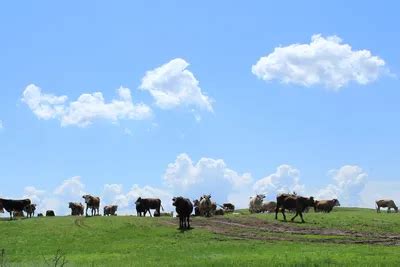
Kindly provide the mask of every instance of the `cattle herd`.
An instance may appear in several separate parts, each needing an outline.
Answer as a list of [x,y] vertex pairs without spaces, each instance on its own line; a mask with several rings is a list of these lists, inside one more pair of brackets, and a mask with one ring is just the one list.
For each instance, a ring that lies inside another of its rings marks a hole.
[[[312,197],[307,197],[299,196],[295,192],[287,194],[280,194],[276,197],[276,201],[264,202],[265,194],[259,194],[250,198],[249,207],[250,213],[275,213],[275,219],[278,219],[278,214],[281,213],[285,222],[286,220],[285,210],[295,214],[291,219],[292,222],[298,215],[303,223],[303,213],[308,212],[311,207],[316,212],[330,213],[335,206],[340,206],[339,199],[325,200],[316,200]],[[203,216],[208,217],[216,215],[222,215],[235,211],[235,206],[231,203],[224,203],[220,205],[211,200],[211,195],[203,195],[198,199],[192,200],[181,196],[172,198],[172,204],[175,208],[176,213],[179,218],[179,227],[183,229],[190,228],[190,216]],[[0,198],[0,213],[9,212],[10,220],[16,217],[24,217],[24,211],[28,219],[35,215],[36,204],[31,203],[31,199],[13,200]],[[72,216],[89,216],[88,211],[90,208],[91,216],[100,216],[100,198],[87,194],[81,197],[85,200],[86,208],[81,202],[69,202],[69,207]],[[144,198],[140,197],[135,201],[137,216],[146,216],[147,212],[152,217],[151,210],[154,210],[153,217],[166,216],[172,216],[174,213],[161,213],[164,209],[159,198]],[[381,208],[387,208],[387,212],[391,212],[391,209],[398,213],[398,208],[393,200],[388,199],[376,200],[376,210],[379,214]],[[118,205],[106,205],[103,209],[103,216],[117,216]],[[56,216],[53,210],[47,210],[45,216]],[[43,217],[42,212],[36,216]]]

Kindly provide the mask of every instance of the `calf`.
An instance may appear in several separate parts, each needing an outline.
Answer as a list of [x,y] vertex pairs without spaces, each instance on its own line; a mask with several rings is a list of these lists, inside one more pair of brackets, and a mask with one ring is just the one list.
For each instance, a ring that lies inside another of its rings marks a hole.
[[277,206],[276,202],[272,201],[264,203],[263,203],[261,207],[261,212],[266,212],[270,213],[275,212],[276,206]]
[[69,207],[71,210],[71,215],[74,216],[83,216],[84,212],[84,207],[81,203],[75,202],[69,202]]
[[108,205],[110,206],[105,206],[103,211],[104,216],[110,216],[108,215],[116,216],[116,212],[118,208],[118,206],[116,205]]
[[46,213],[46,217],[54,217],[55,216],[55,212],[52,210],[47,210]]
[[92,216],[96,215],[100,215],[99,212],[100,203],[100,199],[101,198],[90,195],[84,195],[81,197],[85,199],[86,207],[86,216],[88,216],[88,214],[87,212],[90,207],[91,209],[91,214]]
[[189,199],[181,197],[175,197],[171,200],[173,201],[173,205],[176,207],[176,211],[179,217],[179,228],[182,229],[190,229],[190,216],[193,210],[193,205]]
[[261,208],[262,206],[263,200],[265,197],[265,195],[263,194],[259,194],[254,197],[250,197],[249,208],[250,213],[257,213],[261,212]]
[[338,206],[340,206],[340,204],[338,200],[337,199],[333,199],[331,200],[321,200],[315,201],[314,206],[314,211],[317,212],[324,212],[328,213],[332,211],[333,207]]
[[30,217],[30,218],[35,215],[36,205],[37,204],[29,204],[31,205],[27,205],[24,209],[24,210],[27,214],[27,218]]

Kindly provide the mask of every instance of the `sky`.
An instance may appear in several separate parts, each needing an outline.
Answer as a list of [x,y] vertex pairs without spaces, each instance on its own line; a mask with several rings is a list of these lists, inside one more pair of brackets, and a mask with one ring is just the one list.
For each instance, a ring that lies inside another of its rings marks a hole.
[[229,202],[247,208],[249,197],[264,192],[271,201],[278,193],[294,191],[321,199],[338,198],[346,206],[373,207],[377,198],[391,198],[400,202],[400,183],[396,166],[400,166],[399,83],[400,36],[398,32],[400,2],[388,1],[384,5],[375,1],[352,2],[336,1],[279,2],[251,1],[236,3],[229,1],[186,2],[182,1],[69,1],[65,3],[50,1],[27,1],[22,4],[1,3],[0,15],[0,197],[15,198],[30,197],[38,206],[38,210],[54,209],[57,214],[68,214],[68,201],[81,201],[84,193],[100,196],[103,204],[119,204],[120,213],[132,214],[137,196],[160,197],[166,210],[171,210],[171,197],[180,195],[194,199],[209,193],[217,203]]

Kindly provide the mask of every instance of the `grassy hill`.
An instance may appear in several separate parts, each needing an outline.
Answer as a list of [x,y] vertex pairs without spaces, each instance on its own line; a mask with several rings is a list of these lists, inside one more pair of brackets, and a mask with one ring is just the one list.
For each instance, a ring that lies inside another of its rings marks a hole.
[[68,262],[65,266],[216,266],[226,265],[245,266],[251,265],[266,266],[276,265],[313,266],[345,265],[352,266],[399,266],[400,259],[400,214],[376,214],[372,209],[340,208],[329,214],[315,213],[311,212],[305,215],[306,224],[275,221],[272,214],[263,214],[251,215],[244,211],[226,216],[218,216],[210,218],[193,218],[193,230],[185,231],[178,231],[176,218],[139,218],[131,216],[103,217],[54,217],[0,221],[0,251],[4,248],[4,255],[0,257],[0,266],[54,266],[54,257],[58,254]]

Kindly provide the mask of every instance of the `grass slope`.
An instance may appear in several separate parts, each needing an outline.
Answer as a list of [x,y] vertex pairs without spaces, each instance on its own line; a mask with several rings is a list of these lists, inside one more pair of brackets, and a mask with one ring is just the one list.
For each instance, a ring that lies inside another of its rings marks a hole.
[[[177,218],[139,218],[130,216],[79,218],[69,217],[38,218],[13,221],[0,221],[0,230],[2,234],[0,241],[0,250],[5,249],[5,256],[0,262],[5,262],[7,266],[45,266],[45,259],[50,260],[60,248],[68,261],[67,266],[217,266],[225,265],[234,266],[270,266],[274,265],[309,266],[332,266],[336,265],[359,266],[400,266],[400,246],[320,243],[307,242],[319,237],[314,235],[304,235],[301,242],[259,240],[240,238],[213,232],[206,227],[196,227],[189,231],[182,232],[177,229]],[[388,233],[399,233],[400,214],[377,214],[370,210],[358,209],[340,209],[330,214],[316,214],[310,213],[305,216],[306,224],[289,224],[295,227],[332,227],[346,229],[355,229],[363,231],[376,231]],[[248,218],[264,221],[273,220],[273,216],[264,214],[230,216],[225,219],[242,222]],[[198,222],[207,222],[205,218],[194,218],[194,226]]]

